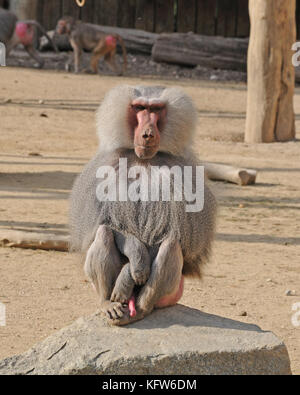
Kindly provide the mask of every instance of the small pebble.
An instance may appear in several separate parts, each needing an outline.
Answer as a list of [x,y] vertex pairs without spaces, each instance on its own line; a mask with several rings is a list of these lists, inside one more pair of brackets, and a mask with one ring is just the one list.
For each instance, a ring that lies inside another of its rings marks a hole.
[[39,100],[38,103],[39,104],[41,105],[44,104],[44,100]]
[[27,154],[29,155],[28,156],[38,157],[43,156],[39,153],[35,152],[31,152]]
[[243,316],[244,317],[248,315],[246,311],[242,311],[244,312],[239,313],[239,316]]
[[296,295],[296,291],[294,290],[286,290],[285,295],[288,296],[295,296]]

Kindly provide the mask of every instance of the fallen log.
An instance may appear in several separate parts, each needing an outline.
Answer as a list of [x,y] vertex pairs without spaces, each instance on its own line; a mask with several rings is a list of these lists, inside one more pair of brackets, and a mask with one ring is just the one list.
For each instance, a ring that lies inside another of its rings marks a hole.
[[69,250],[69,236],[60,235],[54,234],[47,234],[32,232],[21,231],[11,230],[0,230],[0,246],[3,247],[30,249],[53,250],[55,251],[66,252]]
[[241,71],[247,71],[247,61],[248,39],[228,38],[212,36],[206,36],[190,33],[173,33],[171,34],[161,34],[156,40],[152,50],[152,57],[154,61],[172,63],[193,66],[199,65],[206,68],[236,70]]
[[295,67],[295,79],[296,83],[300,83],[300,67],[298,66],[299,67]]
[[226,181],[237,184],[242,186],[255,184],[257,175],[257,171],[250,169],[238,168],[231,166],[227,165],[204,162],[203,164],[205,168],[206,176],[207,174],[208,179],[212,180],[221,181]]
[[[159,34],[147,32],[142,30],[123,28],[114,27],[92,24],[86,24],[96,29],[105,33],[116,34],[120,35],[123,39],[128,52],[141,53],[151,55],[152,48],[156,40],[159,36]],[[65,51],[72,50],[69,40],[67,35],[58,35],[53,31],[47,32],[53,40],[59,49]],[[51,49],[50,47],[42,37],[40,43],[40,50],[47,50]]]
[[[65,35],[60,35],[55,33],[55,31],[48,31],[47,33],[50,38],[51,38],[58,49],[60,51],[71,51],[72,49],[68,36],[64,34]],[[52,48],[49,43],[46,37],[42,36],[40,39],[40,43],[39,48],[40,51],[45,51],[52,50]]]

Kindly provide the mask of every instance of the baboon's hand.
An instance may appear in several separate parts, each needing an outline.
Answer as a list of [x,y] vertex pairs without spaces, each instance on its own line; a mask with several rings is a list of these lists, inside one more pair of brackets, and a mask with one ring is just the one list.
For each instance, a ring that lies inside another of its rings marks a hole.
[[134,283],[132,287],[128,285],[123,282],[123,283],[116,284],[112,293],[111,298],[110,300],[113,302],[119,302],[123,304],[128,302],[133,292],[134,285]]
[[135,283],[135,284],[140,286],[145,284],[150,276],[151,266],[150,260],[146,259],[143,262],[139,261],[131,261],[130,264],[130,269],[131,275]]
[[110,300],[113,302],[128,303],[128,302],[132,296],[135,283],[132,277],[130,272],[129,263],[127,263],[122,269],[116,281]]

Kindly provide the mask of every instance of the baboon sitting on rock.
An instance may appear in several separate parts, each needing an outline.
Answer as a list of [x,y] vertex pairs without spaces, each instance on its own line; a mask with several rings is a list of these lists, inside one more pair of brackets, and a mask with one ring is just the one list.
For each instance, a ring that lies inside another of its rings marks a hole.
[[[100,142],[99,152],[85,168],[75,183],[71,198],[71,230],[72,248],[84,254],[86,274],[92,282],[98,294],[101,310],[114,325],[123,325],[142,319],[154,309],[174,305],[182,297],[184,277],[201,277],[201,268],[208,260],[214,235],[216,204],[214,196],[203,181],[201,194],[202,206],[197,201],[196,208],[189,203],[197,198],[199,186],[198,162],[190,148],[197,118],[197,112],[190,98],[179,89],[147,86],[121,86],[110,91],[106,96],[97,113],[97,125]],[[167,200],[161,197],[168,175],[171,168],[175,175],[169,178],[170,193]],[[128,169],[128,185],[124,196],[124,162]],[[148,185],[157,199],[145,198]],[[108,190],[113,191],[114,199],[102,199]],[[196,197],[190,198],[186,192],[190,189],[196,190]],[[184,187],[177,176],[177,172],[184,175]],[[136,312],[132,312],[129,306],[136,300]],[[150,179],[159,173],[158,183]],[[184,189],[183,199],[177,198]],[[126,199],[131,194],[134,198]]]

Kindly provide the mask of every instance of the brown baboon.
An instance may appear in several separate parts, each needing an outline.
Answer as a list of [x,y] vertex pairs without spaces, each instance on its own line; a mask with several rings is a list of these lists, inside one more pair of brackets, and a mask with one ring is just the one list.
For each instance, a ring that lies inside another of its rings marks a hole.
[[[115,58],[117,43],[118,41],[122,47],[124,63],[123,64],[123,72],[126,72],[127,62],[127,55],[125,46],[122,38],[117,34],[113,34],[109,35],[100,30],[100,28],[96,25],[84,23],[76,20],[70,16],[65,16],[57,22],[56,32],[59,34],[67,34],[69,37],[70,43],[74,51],[75,74],[79,72],[80,60],[83,50],[92,51],[91,64],[91,68],[94,73],[98,73],[98,64],[101,57],[104,57],[104,59],[113,71],[119,74],[118,71]],[[69,68],[69,62],[66,66]]]
[[[170,182],[171,196],[169,200],[163,200],[161,196],[162,188],[160,182],[154,182],[153,186],[158,192],[158,200],[144,199],[141,194],[148,184],[140,183],[137,189],[140,193],[135,200],[125,200],[121,188],[113,200],[99,199],[98,190],[105,177],[99,173],[99,169],[113,169],[119,182],[122,178],[121,160],[126,160],[129,169],[139,166],[139,182],[145,176],[151,178],[153,169],[158,169],[160,175],[164,179],[166,170],[171,168],[184,171],[188,168],[192,169],[191,186],[197,187],[197,179],[195,171],[199,163],[191,152],[190,145],[197,118],[197,112],[188,96],[176,88],[120,86],[114,89],[107,94],[97,113],[97,125],[100,142],[99,152],[86,167],[75,183],[71,198],[71,234],[72,248],[83,253],[85,261],[85,271],[97,291],[102,311],[114,325],[124,325],[147,316],[155,307],[164,307],[176,304],[183,293],[183,280],[185,276],[201,277],[201,266],[208,260],[214,233],[216,206],[214,197],[207,186],[203,184],[203,211],[188,212],[187,207],[191,199],[175,200],[175,194],[184,187],[175,183],[175,175]],[[116,180],[107,177],[105,186],[111,188]],[[128,192],[137,181],[128,182]],[[134,311],[133,300],[136,300],[136,311]]]
[[32,20],[28,21],[23,21],[19,22],[16,16],[11,12],[4,9],[0,8],[0,42],[4,43],[6,47],[6,51],[7,57],[11,50],[19,44],[23,45],[28,54],[38,62],[40,69],[44,64],[44,60],[40,57],[38,53],[34,47],[34,25],[46,36],[48,40],[57,52],[57,48],[42,26],[37,22]]

